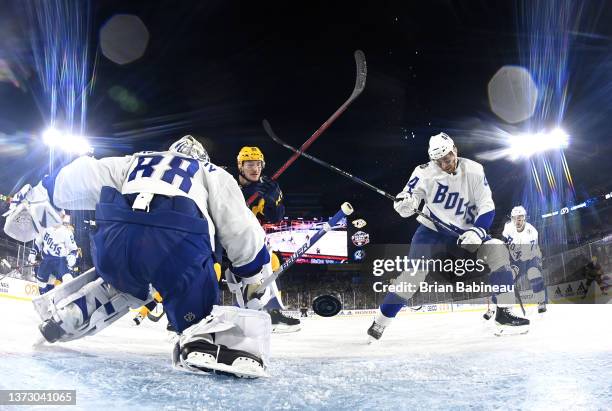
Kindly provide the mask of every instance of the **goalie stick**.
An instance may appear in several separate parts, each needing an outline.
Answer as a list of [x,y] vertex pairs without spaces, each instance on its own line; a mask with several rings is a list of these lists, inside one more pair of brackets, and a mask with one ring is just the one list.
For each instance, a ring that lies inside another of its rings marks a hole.
[[[365,87],[367,74],[367,66],[364,53],[360,50],[355,50],[354,55],[356,66],[356,77],[354,89],[349,97],[311,136],[310,138],[303,143],[299,150],[299,152],[291,156],[274,174],[270,179],[275,180],[299,157],[300,153],[304,151],[331,125],[363,91]],[[247,201],[247,205],[251,205],[258,195],[258,193],[254,193]]]
[[[337,173],[353,181],[366,187],[391,200],[395,201],[395,196],[394,196],[375,186],[333,165],[295,148],[282,140],[276,135],[268,121],[264,119],[262,123],[266,132],[272,140],[295,153],[304,157]],[[454,230],[449,226],[441,221],[436,220],[416,208],[415,213],[429,221],[436,226],[450,233],[455,237],[460,237],[459,233]],[[525,313],[524,307],[520,293],[515,292],[515,295],[519,303],[522,312]]]

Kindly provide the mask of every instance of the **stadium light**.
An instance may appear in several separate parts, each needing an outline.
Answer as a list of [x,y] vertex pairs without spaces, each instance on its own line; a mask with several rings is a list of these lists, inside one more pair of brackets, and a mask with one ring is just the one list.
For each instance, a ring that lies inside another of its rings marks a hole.
[[508,139],[509,149],[509,157],[513,160],[521,158],[527,158],[535,154],[556,149],[563,149],[569,147],[569,136],[563,129],[557,128],[549,132],[541,132],[533,134],[510,135]]
[[79,155],[85,154],[93,152],[93,149],[85,137],[62,132],[52,127],[48,127],[42,134],[43,141],[47,146],[59,149],[66,152]]

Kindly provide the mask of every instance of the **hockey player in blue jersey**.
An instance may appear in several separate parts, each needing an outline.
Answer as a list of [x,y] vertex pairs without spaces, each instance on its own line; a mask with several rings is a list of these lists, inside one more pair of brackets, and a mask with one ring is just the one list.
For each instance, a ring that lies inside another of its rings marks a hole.
[[[456,147],[452,139],[444,132],[430,137],[428,153],[431,161],[415,168],[405,188],[398,194],[393,208],[404,218],[413,216],[422,202],[424,202],[423,212],[434,220],[440,221],[453,229],[457,235],[453,235],[440,228],[427,219],[420,216],[416,218],[420,224],[412,238],[408,258],[412,260],[433,258],[435,250],[443,249],[447,252],[461,252],[460,248],[470,253],[478,252],[478,257],[487,262],[491,271],[490,284],[509,286],[513,284],[513,276],[510,266],[508,252],[501,240],[492,239],[487,233],[495,215],[495,209],[490,188],[481,165],[469,159],[458,157]],[[415,292],[388,293],[367,333],[372,340],[380,339],[383,331]],[[529,320],[518,317],[511,312],[511,306],[497,305],[495,320],[500,327],[512,327],[516,330],[529,324]],[[395,281],[417,284],[424,281],[429,271],[420,268],[416,273],[403,272]],[[493,296],[495,303],[498,296]]]
[[[21,205],[14,212],[21,213],[28,205],[48,201],[57,207],[96,211],[96,227],[91,236],[93,261],[95,269],[56,289],[33,303],[43,319],[48,305],[52,306],[41,330],[48,341],[66,341],[95,333],[124,314],[150,300],[150,285],[162,295],[168,320],[179,334],[173,353],[173,363],[176,368],[196,373],[214,370],[234,375],[255,377],[264,375],[269,353],[270,317],[266,312],[218,305],[219,295],[218,283],[213,267],[213,239],[216,235],[229,256],[231,273],[245,287],[263,282],[270,257],[264,243],[264,233],[256,218],[245,205],[243,196],[234,178],[224,170],[211,163],[202,145],[191,136],[184,136],[164,152],[141,152],[130,156],[95,159],[82,156],[41,181],[36,187],[20,192],[26,206]],[[27,237],[29,226],[17,215],[6,217],[5,232],[19,238]],[[87,279],[83,286],[69,295],[64,295]],[[62,301],[48,300],[60,295]]]
[[73,279],[70,270],[75,264],[77,259],[77,252],[78,248],[75,242],[73,233],[70,227],[70,215],[63,213],[61,215],[62,220],[61,224],[54,224],[41,231],[34,241],[34,246],[29,255],[28,260],[30,264],[34,264],[39,255],[41,259],[40,265],[35,270],[35,275],[41,295],[53,289],[56,284]]
[[[277,182],[262,174],[265,164],[265,159],[262,151],[257,147],[246,147],[241,148],[237,156],[238,182],[246,200],[256,193],[258,194],[250,208],[261,224],[276,223],[282,220],[285,214],[285,208],[283,202],[283,194]],[[270,285],[274,296],[265,307],[271,317],[273,332],[278,333],[296,332],[300,330],[301,326],[300,320],[286,316],[280,311],[284,308],[279,296],[279,291],[275,282]],[[280,265],[278,257],[270,250],[272,262],[272,271],[278,269]]]
[[543,314],[547,310],[546,306],[547,298],[545,284],[542,275],[542,254],[539,245],[538,231],[531,224],[526,221],[527,212],[523,206],[520,205],[515,207],[511,210],[511,221],[505,224],[502,236],[508,247],[513,267],[516,273],[516,277],[524,276],[526,275],[529,280],[534,296],[538,304],[538,312]]

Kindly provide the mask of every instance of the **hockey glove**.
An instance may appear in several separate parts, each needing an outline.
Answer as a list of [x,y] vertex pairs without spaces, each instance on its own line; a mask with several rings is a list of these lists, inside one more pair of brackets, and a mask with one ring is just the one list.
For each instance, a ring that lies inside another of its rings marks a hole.
[[471,253],[476,252],[485,239],[487,235],[486,231],[479,227],[472,227],[466,231],[458,238],[457,243],[459,246]]
[[35,264],[37,255],[37,252],[33,249],[31,249],[28,256],[28,263],[31,264]]
[[399,215],[405,218],[410,217],[415,214],[415,210],[417,210],[421,200],[418,199],[410,193],[406,192],[400,192],[396,197],[394,203],[394,208]]
[[281,202],[282,198],[282,192],[277,182],[273,180],[268,177],[262,177],[262,182],[258,184],[256,190],[265,200],[267,204],[277,205]]
[[72,268],[76,263],[76,256],[73,254],[68,254],[66,257],[67,266],[70,268]]

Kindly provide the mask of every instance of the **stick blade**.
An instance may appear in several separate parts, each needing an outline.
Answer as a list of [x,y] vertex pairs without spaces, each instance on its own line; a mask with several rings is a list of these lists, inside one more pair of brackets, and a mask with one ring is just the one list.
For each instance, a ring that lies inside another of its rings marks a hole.
[[366,84],[367,72],[367,65],[365,55],[362,50],[355,50],[354,55],[356,66],[356,80],[354,89],[352,95],[353,98],[357,97],[364,89]]

